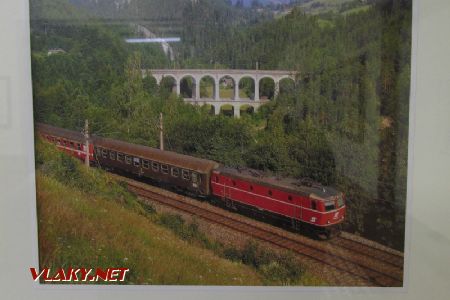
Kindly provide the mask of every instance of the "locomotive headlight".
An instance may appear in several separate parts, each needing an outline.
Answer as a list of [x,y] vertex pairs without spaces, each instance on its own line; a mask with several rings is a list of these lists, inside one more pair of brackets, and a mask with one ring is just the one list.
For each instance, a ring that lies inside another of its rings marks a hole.
[[331,223],[329,219],[327,222],[327,224],[330,224]]

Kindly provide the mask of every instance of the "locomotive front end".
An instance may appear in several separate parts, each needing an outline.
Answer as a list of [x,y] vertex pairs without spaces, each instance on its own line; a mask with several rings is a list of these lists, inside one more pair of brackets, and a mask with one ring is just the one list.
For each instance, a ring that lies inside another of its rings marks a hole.
[[325,191],[325,188],[321,195],[314,193],[310,195],[311,200],[317,203],[318,218],[316,224],[318,227],[318,233],[320,237],[329,238],[339,232],[339,225],[344,221],[345,217],[346,210],[345,199],[343,193],[332,190]]

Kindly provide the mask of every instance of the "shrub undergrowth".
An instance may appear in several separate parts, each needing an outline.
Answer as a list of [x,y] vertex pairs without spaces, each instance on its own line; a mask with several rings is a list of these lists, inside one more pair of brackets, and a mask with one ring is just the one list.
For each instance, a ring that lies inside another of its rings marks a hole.
[[179,215],[168,213],[157,213],[151,205],[139,202],[136,196],[127,190],[126,185],[119,183],[102,170],[94,168],[87,168],[76,159],[55,149],[55,147],[43,141],[38,138],[36,146],[36,168],[38,172],[55,179],[65,185],[79,190],[85,193],[120,203],[124,207],[145,216],[151,221],[172,231],[175,235],[191,244],[205,248],[212,251],[220,257],[252,267],[258,272],[263,279],[264,284],[271,285],[293,285],[301,283],[305,274],[305,268],[297,262],[292,252],[275,252],[267,249],[255,242],[249,242],[242,248],[227,246],[220,242],[211,240],[207,235],[199,230],[199,226],[196,220],[188,223]]

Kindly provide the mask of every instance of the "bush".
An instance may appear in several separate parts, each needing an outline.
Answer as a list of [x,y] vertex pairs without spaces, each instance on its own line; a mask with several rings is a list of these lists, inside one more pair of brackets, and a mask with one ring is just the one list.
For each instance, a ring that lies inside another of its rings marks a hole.
[[[67,186],[79,189],[89,194],[116,200],[122,204],[134,209],[138,212],[143,213],[143,207],[139,205],[135,195],[128,191],[126,185],[120,184],[106,174],[103,170],[94,168],[86,168],[82,162],[75,158],[67,154],[56,149],[53,145],[41,140],[40,138],[36,138],[36,170],[48,176],[53,178]],[[145,210],[152,211],[151,207]]]
[[305,272],[304,267],[299,265],[292,253],[287,252],[279,254],[263,248],[260,248],[258,244],[254,242],[248,242],[241,250],[231,247],[224,249],[222,255],[226,258],[235,261],[239,261],[244,264],[253,266],[261,273],[264,278],[266,283],[275,284],[290,285],[299,282]]

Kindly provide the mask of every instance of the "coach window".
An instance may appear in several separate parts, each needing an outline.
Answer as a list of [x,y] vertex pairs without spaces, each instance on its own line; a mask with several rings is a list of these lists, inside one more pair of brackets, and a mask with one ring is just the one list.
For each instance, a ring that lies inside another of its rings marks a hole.
[[108,151],[106,149],[102,149],[102,156],[103,158],[107,158],[108,156]]
[[171,171],[171,175],[174,177],[179,177],[179,169],[177,168],[172,167]]
[[124,160],[124,154],[122,153],[118,153],[117,156],[117,160],[123,162]]
[[198,183],[198,174],[196,173],[192,173],[192,182],[194,183]]
[[110,151],[110,158],[111,160],[115,160],[116,158],[116,152],[114,151]]
[[70,142],[70,148],[73,148],[74,150],[75,146],[73,142]]
[[140,158],[134,157],[133,160],[133,164],[135,167],[139,167],[140,165]]
[[184,180],[188,180],[190,179],[190,175],[188,170],[183,169],[182,172],[182,177]]
[[273,194],[271,190],[269,190],[268,193],[269,196],[273,196],[271,195]]
[[155,172],[159,172],[159,164],[156,162],[152,162],[152,170]]
[[233,179],[232,184],[234,186],[236,186],[236,183]]
[[162,164],[161,167],[162,172],[163,174],[167,174],[169,173],[169,169],[168,165],[166,165]]
[[253,187],[254,186],[250,185],[250,191],[253,191]]
[[80,150],[81,150],[81,144],[79,142],[77,145],[77,149]]
[[289,201],[292,201],[293,199],[291,195],[289,195],[288,198]]
[[57,144],[60,145],[61,143],[60,139],[57,139]]
[[126,164],[131,164],[132,162],[132,158],[130,156],[126,155],[125,156],[125,160]]
[[144,160],[142,161],[143,167],[143,168],[148,169],[150,168],[150,162],[148,160]]
[[219,180],[219,176],[216,175],[215,178],[215,182],[217,182],[218,184]]

